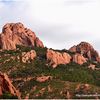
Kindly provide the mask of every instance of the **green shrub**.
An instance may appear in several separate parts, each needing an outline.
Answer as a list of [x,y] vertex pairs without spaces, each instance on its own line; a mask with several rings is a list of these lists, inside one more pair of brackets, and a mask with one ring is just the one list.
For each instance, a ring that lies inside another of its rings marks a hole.
[[33,47],[26,46],[16,45],[16,48],[20,50],[19,51],[23,52],[27,52],[33,49],[31,48]]
[[18,97],[16,96],[11,95],[10,93],[6,92],[5,94],[4,92],[2,96],[0,96],[0,99],[18,99]]
[[91,73],[93,76],[95,81],[94,85],[96,85],[100,86],[100,71],[98,70],[99,71],[96,70]]
[[79,65],[75,63],[71,63],[67,65],[60,65],[56,68],[55,69],[51,69],[50,74],[57,78],[62,79],[60,80],[75,82],[89,83],[94,84],[95,83],[94,80],[95,82],[93,75],[92,76],[91,72],[89,72],[86,68],[82,67]]
[[45,48],[38,47],[34,47],[35,52],[36,50],[37,55],[40,60],[46,59],[46,54],[47,50],[46,46]]

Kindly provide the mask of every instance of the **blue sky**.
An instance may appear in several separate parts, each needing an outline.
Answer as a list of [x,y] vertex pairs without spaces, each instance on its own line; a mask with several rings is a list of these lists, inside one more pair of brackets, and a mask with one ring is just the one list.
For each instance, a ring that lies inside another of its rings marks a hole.
[[82,41],[86,41],[90,43],[99,51],[100,51],[100,44],[99,46],[100,40],[100,35],[99,37],[100,31],[100,0],[0,0],[0,30],[4,24],[10,22],[22,22],[27,27],[28,27],[34,31],[37,35],[44,43],[47,47],[60,49],[67,48],[67,49],[74,45],[79,43]]

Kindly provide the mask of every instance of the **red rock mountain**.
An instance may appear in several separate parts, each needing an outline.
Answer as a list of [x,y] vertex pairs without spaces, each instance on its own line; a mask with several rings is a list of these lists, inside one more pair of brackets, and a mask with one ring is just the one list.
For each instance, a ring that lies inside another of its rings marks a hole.
[[75,46],[75,45],[68,50],[71,52],[73,52],[73,55],[67,54],[69,53],[61,52],[63,53],[52,50],[49,50],[48,48],[46,56],[47,58],[48,63],[49,61],[49,65],[50,65],[54,68],[58,66],[56,65],[63,64],[67,64],[71,62],[74,62],[81,65],[87,62],[88,61],[93,61],[100,62],[100,58],[98,53],[93,47],[93,46],[86,42],[81,42],[81,43]]
[[[2,33],[0,35],[0,48],[4,50],[12,50],[16,49],[16,46],[19,45],[33,47],[44,47],[43,43],[42,42],[36,35],[36,34],[29,29],[24,27],[25,26],[21,23],[9,23],[5,25],[4,26],[2,30]],[[98,53],[93,47],[93,46],[86,42],[81,42],[80,44],[76,45],[75,45],[69,49],[70,52],[74,52],[76,54],[72,56],[71,56],[68,54],[63,52],[63,53],[56,52],[52,50],[48,50],[47,53],[47,60],[51,61],[50,64],[51,66],[52,64],[54,68],[55,67],[60,64],[65,64],[70,63],[71,60],[79,64],[83,64],[84,63],[88,60],[92,60],[95,61],[100,62],[100,58]],[[26,57],[28,60],[28,55]],[[29,57],[30,59],[30,56]]]
[[11,50],[16,49],[16,45],[20,45],[34,47],[34,46],[39,47],[44,47],[44,46],[41,40],[40,41],[38,37],[36,37],[36,36],[34,32],[33,33],[30,29],[23,27],[25,26],[21,23],[9,23],[5,25],[4,26],[2,30],[2,33],[0,35],[0,48],[2,49]]
[[71,52],[78,53],[82,55],[86,58],[90,60],[96,61],[100,62],[100,59],[99,54],[93,47],[93,46],[86,42],[81,42],[81,43],[75,46],[75,45],[68,50]]

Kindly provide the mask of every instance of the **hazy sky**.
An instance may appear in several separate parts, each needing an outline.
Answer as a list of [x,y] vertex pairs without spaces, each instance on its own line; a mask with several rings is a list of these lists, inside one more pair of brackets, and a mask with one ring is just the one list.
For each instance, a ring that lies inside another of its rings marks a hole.
[[24,23],[26,27],[28,27],[35,32],[36,32],[36,34],[44,43],[44,45],[48,47],[61,49],[66,48],[68,49],[69,48],[75,44],[77,44],[81,42],[82,41],[86,41],[90,43],[99,51],[100,51],[100,27],[100,0],[0,0],[0,30],[4,24],[10,22],[20,22]]

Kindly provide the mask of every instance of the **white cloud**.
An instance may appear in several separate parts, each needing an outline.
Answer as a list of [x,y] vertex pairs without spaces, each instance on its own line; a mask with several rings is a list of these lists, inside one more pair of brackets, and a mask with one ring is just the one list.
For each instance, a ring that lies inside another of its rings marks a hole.
[[100,13],[99,15],[100,9],[100,1],[98,0],[11,0],[14,2],[5,2],[3,1],[10,1],[8,0],[2,0],[3,2],[0,2],[0,19],[1,23],[0,24],[0,29],[5,23],[10,22],[16,22],[20,21],[24,23],[25,23],[25,25],[29,27],[34,31],[35,31],[38,36],[43,40],[45,45],[49,47],[56,48],[68,48],[72,45],[76,44],[82,41],[87,41],[91,43],[99,50],[100,50],[100,47],[98,47],[98,43],[100,40],[99,36],[100,32],[100,27],[99,29],[100,23]]

